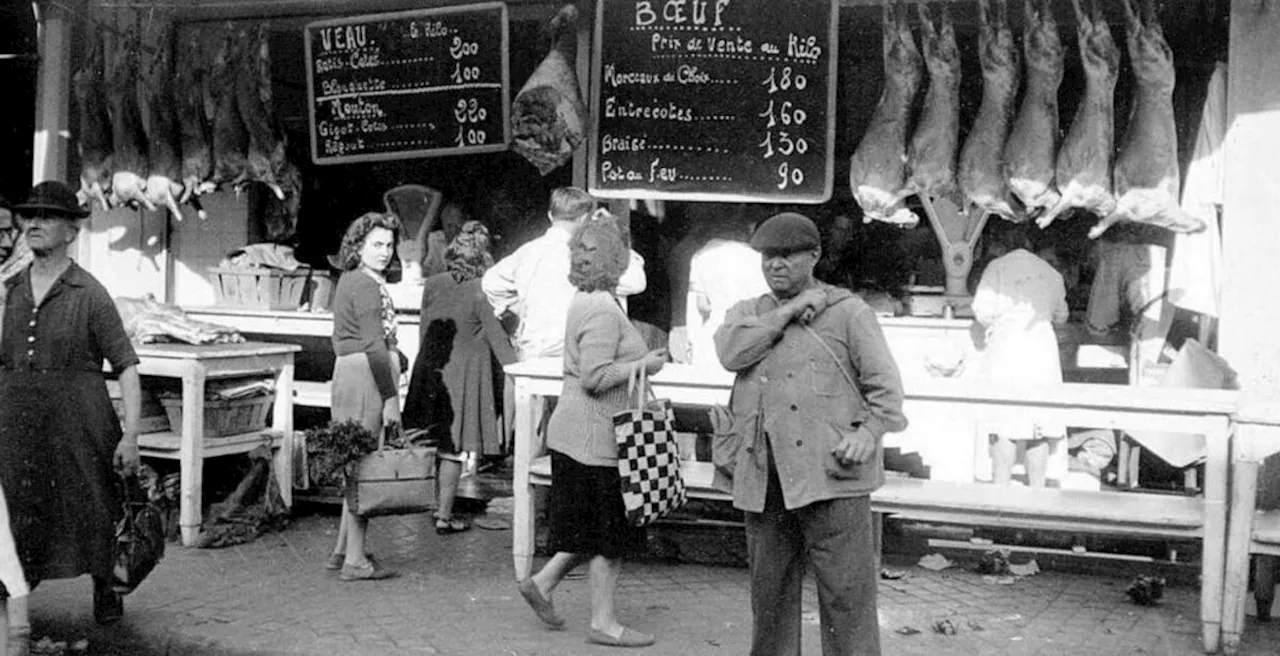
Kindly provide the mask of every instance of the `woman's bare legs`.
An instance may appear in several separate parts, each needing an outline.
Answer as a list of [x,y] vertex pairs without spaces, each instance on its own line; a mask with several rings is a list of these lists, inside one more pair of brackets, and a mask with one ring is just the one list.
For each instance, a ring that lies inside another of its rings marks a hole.
[[607,558],[603,556],[595,556],[590,563],[589,576],[592,612],[591,628],[614,637],[620,636],[624,627],[618,622],[615,611],[614,599],[622,562],[620,558]]
[[531,578],[541,594],[549,600],[552,593],[564,578],[566,574],[588,560],[589,556],[574,553],[558,552],[551,557],[538,572],[531,576]]

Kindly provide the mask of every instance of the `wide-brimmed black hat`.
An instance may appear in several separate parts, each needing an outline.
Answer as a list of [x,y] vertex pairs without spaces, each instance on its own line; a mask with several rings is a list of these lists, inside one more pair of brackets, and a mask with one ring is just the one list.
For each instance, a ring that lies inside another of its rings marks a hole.
[[15,213],[23,215],[36,212],[53,213],[63,215],[67,218],[81,219],[89,216],[90,211],[82,207],[74,192],[66,184],[56,181],[44,181],[33,187],[25,202],[13,205],[12,209]]

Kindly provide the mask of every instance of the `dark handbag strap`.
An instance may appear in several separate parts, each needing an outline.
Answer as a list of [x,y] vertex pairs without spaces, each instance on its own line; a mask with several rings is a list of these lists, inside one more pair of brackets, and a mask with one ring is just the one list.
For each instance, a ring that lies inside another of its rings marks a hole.
[[834,351],[821,337],[816,331],[807,324],[802,324],[803,327],[814,339],[830,356],[837,366],[846,381],[854,393],[860,397],[861,393],[850,374]]

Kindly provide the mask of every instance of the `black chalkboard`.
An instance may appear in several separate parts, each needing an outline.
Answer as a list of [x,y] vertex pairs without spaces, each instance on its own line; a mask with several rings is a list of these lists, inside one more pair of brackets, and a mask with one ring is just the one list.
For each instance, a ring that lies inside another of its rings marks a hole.
[[305,26],[306,67],[313,162],[323,164],[396,159],[505,150],[509,141],[508,15],[505,3],[491,2],[473,5],[419,10],[318,21]]
[[837,0],[653,0],[621,3],[599,0],[596,11],[591,133],[589,142],[588,185],[594,195],[615,198],[788,202],[824,202],[832,196],[833,176]]

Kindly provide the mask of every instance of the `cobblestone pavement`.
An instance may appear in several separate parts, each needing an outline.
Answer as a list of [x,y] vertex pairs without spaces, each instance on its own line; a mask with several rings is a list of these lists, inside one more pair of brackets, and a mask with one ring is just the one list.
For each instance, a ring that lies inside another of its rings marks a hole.
[[[544,630],[517,594],[512,576],[509,531],[474,530],[450,536],[437,536],[424,515],[373,520],[369,543],[382,561],[404,573],[397,580],[345,584],[320,566],[332,547],[336,516],[301,515],[287,532],[268,535],[248,545],[219,550],[171,548],[161,565],[127,601],[123,623],[103,629],[92,624],[89,579],[45,582],[32,596],[34,635],[70,642],[88,638],[92,654],[291,654],[342,655],[423,654],[501,656],[571,656],[617,653],[611,649],[583,643],[590,612],[586,579],[565,581],[554,598],[569,627],[560,631]],[[1127,579],[1047,572],[999,586],[972,572],[956,569],[934,572],[906,563],[904,579],[882,581],[880,603],[885,655],[1188,655],[1200,653],[1197,590],[1173,587],[1156,607],[1133,606],[1123,592]],[[619,611],[623,622],[659,636],[656,646],[638,653],[686,656],[746,654],[750,626],[747,571],[743,569],[647,561],[626,564],[620,584]],[[1255,656],[1280,654],[1280,625],[1250,621],[1242,654]],[[810,584],[805,592],[805,654],[820,654],[815,594]],[[930,626],[946,618],[957,628],[954,636],[935,633]],[[905,626],[921,631],[911,636],[899,633]]]

